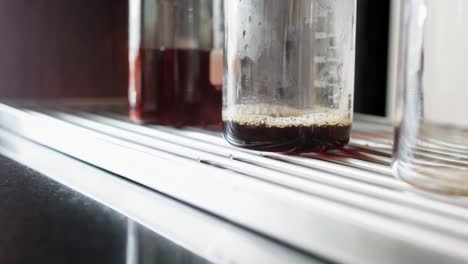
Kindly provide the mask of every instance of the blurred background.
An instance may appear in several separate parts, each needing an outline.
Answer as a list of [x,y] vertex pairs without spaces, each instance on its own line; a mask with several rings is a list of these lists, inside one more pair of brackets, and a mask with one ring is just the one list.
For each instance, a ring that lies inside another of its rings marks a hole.
[[[70,1],[58,0],[0,0],[0,98],[50,98],[125,97],[127,92],[127,26],[128,0],[74,0]],[[387,110],[387,80],[389,20],[390,0],[373,1],[369,0],[358,0],[357,30],[355,110],[358,112],[384,116]]]
[[127,0],[74,0],[70,1],[58,0],[0,0],[0,98],[45,98],[68,97],[103,97],[126,96],[127,65],[126,61],[127,33]]

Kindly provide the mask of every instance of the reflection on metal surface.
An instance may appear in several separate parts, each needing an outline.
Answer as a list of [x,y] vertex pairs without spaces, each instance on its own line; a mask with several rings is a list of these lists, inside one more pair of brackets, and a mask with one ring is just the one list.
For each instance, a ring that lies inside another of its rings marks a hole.
[[350,146],[345,149],[327,154],[308,154],[296,156],[256,152],[234,148],[225,143],[218,132],[190,128],[182,129],[154,126],[140,126],[130,123],[122,113],[122,108],[106,106],[62,106],[58,104],[52,107],[27,107],[0,105],[0,124],[4,129],[136,182],[219,216],[237,224],[310,254],[316,254],[335,261],[358,263],[391,263],[404,262],[437,263],[452,263],[468,261],[468,200],[460,198],[452,198],[422,193],[391,177],[390,160],[392,138],[390,126],[381,120],[365,117],[358,117]]
[[143,226],[129,219],[127,225],[127,249],[126,256],[127,254],[126,264],[146,264],[169,263],[180,263],[203,264],[212,263],[184,249],[180,246],[152,232]]
[[138,244],[137,226],[138,224],[131,220],[128,220],[127,229],[127,234],[126,255],[126,264],[135,264],[139,263],[138,251],[139,243]]
[[[149,229],[200,256],[216,263],[286,263],[290,261],[294,263],[320,263],[322,262],[297,251],[208,214],[139,185],[42,146],[31,142],[0,129],[0,154],[7,156],[45,175],[102,203],[127,216]],[[139,247],[138,243],[139,237],[130,229],[129,240],[127,262],[131,263],[138,260],[139,255],[133,252]],[[144,227],[134,227],[140,230]]]

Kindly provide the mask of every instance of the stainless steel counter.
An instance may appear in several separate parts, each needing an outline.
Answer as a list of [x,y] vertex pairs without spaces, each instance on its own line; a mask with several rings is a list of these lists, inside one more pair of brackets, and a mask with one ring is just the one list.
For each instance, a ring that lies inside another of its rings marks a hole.
[[[460,263],[468,260],[468,201],[462,198],[440,196],[421,192],[393,178],[390,167],[392,138],[391,128],[385,120],[360,116],[356,118],[351,144],[345,149],[325,154],[307,154],[296,156],[247,151],[229,146],[218,132],[191,128],[179,129],[155,126],[134,125],[125,118],[125,109],[121,103],[110,101],[72,102],[51,102],[38,104],[10,102],[0,105],[0,152],[121,212],[203,257],[215,262],[264,263],[284,263],[332,261],[350,263]],[[162,212],[168,216],[163,224],[153,208],[157,204],[152,197],[157,192],[181,201],[168,204]],[[60,176],[60,170],[73,167],[74,175]],[[86,177],[79,177],[84,169],[92,169],[97,172]],[[190,212],[177,208],[183,205],[192,208]]]

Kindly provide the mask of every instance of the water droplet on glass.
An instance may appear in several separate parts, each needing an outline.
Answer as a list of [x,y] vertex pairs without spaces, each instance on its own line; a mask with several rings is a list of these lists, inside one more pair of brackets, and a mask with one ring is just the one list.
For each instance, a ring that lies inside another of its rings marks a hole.
[[248,19],[249,23],[250,23],[252,19],[250,15]]
[[244,29],[243,33],[242,33],[244,38],[245,38],[246,32]]

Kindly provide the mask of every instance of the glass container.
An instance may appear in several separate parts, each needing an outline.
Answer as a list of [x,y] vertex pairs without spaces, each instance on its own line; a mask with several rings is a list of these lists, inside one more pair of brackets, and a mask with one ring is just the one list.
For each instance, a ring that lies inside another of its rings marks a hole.
[[449,194],[468,194],[468,105],[465,99],[468,98],[468,68],[466,64],[468,60],[468,0],[404,0],[403,4],[402,29],[400,57],[401,67],[399,82],[400,88],[399,104],[397,110],[394,170],[396,176],[413,185],[424,189]]
[[356,0],[237,0],[225,2],[225,26],[226,26],[223,97],[223,113],[224,135],[228,142],[236,146],[257,150],[283,152],[304,151],[321,151],[341,147],[349,141],[352,120],[355,58],[355,22]]
[[180,126],[190,125],[199,126],[221,124],[221,99],[223,44],[224,37],[223,26],[223,0],[131,0],[129,4],[129,83],[128,94],[130,109],[130,118],[135,121],[146,123],[151,122],[165,125]]

